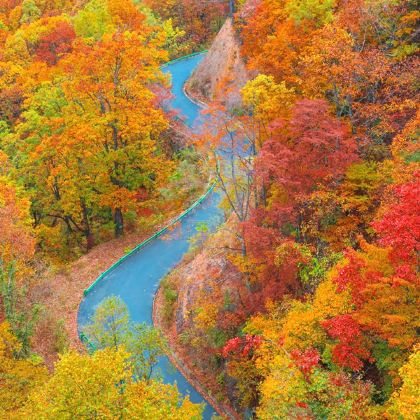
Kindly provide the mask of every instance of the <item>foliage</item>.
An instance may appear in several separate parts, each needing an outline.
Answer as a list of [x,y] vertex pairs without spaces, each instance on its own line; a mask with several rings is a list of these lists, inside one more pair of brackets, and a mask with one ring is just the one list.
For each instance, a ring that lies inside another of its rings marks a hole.
[[418,349],[415,349],[413,353],[411,354],[407,363],[400,368],[400,373],[403,383],[400,389],[393,394],[389,402],[389,415],[410,419],[414,419],[415,418],[420,406],[419,393],[418,391],[420,386],[418,373],[420,368],[420,353]]
[[187,40],[187,44],[192,51],[201,49],[208,44],[214,34],[220,29],[228,11],[228,6],[227,2],[218,0],[214,1],[209,0],[205,0],[198,3],[192,0],[183,0],[179,1],[169,0],[144,0],[144,4],[148,7],[165,22],[171,21],[170,25],[173,26],[184,33]]
[[149,381],[152,377],[153,371],[160,357],[164,354],[167,345],[165,339],[159,331],[145,324],[133,324],[130,320],[127,306],[120,298],[113,296],[105,299],[97,308],[92,318],[91,323],[84,327],[84,331],[89,341],[93,345],[95,349],[103,349],[110,348],[117,351],[121,348],[126,349],[131,355],[133,374],[140,380]]
[[[169,115],[161,106],[168,97],[168,81],[158,67],[167,59],[189,51],[184,32],[169,19],[161,21],[144,5],[130,1],[94,0],[76,6],[67,1],[51,2],[35,0],[6,4],[0,8],[0,20],[6,22],[0,64],[0,150],[8,155],[11,171],[1,174],[4,190],[0,194],[8,194],[7,200],[16,200],[20,213],[12,208],[13,202],[4,203],[4,212],[14,210],[13,218],[23,218],[23,212],[30,211],[25,223],[32,224],[37,244],[43,252],[54,259],[68,259],[80,255],[81,250],[88,250],[101,240],[110,238],[112,222],[116,236],[136,226],[144,215],[155,215],[171,206],[179,205],[175,198],[162,195],[178,165],[181,169],[184,158],[174,154],[177,146],[167,132]],[[11,189],[16,189],[16,198],[12,196]],[[175,190],[183,186],[171,185]],[[13,223],[6,231],[13,231]],[[191,190],[181,192],[189,195]]]
[[[0,173],[0,260],[6,265],[15,260],[19,269],[24,269],[27,263],[32,259],[34,252],[34,242],[33,231],[30,224],[30,219],[29,208],[30,204],[27,198],[12,180],[6,174]],[[4,171],[10,170],[10,164],[4,154],[0,150],[0,163]]]
[[9,324],[9,326],[20,345],[18,349],[14,349],[20,357],[27,357],[30,352],[30,340],[34,331],[34,327],[41,309],[40,305],[32,305],[27,302],[27,287],[24,285],[18,285],[16,281],[16,269],[13,262],[6,266],[0,259],[0,296],[5,319]]
[[129,334],[129,316],[128,309],[124,302],[119,297],[113,296],[103,300],[99,306],[96,309],[91,319],[91,323],[84,327],[84,332],[92,343],[98,348],[102,349],[110,347],[116,350],[123,345],[127,335]]
[[373,224],[375,229],[381,237],[380,243],[385,246],[392,246],[392,257],[398,259],[409,262],[415,262],[418,253],[420,249],[420,203],[419,199],[420,191],[420,186],[419,175],[416,173],[413,182],[400,185],[395,188],[395,203],[392,203],[388,211],[384,212],[382,219]]
[[[415,418],[418,410],[418,329],[419,179],[418,138],[420,115],[418,108],[418,4],[413,0],[281,0],[218,1],[170,0],[91,0],[76,4],[67,0],[0,0],[0,276],[2,315],[9,322],[0,328],[0,381],[1,415],[35,418],[77,417],[196,418],[201,409],[180,398],[176,390],[153,380],[153,369],[167,345],[159,331],[131,322],[124,302],[114,297],[102,302],[85,331],[98,350],[92,355],[64,354],[47,381],[45,369],[32,360],[30,340],[37,310],[31,303],[39,256],[72,258],[115,233],[116,237],[148,220],[156,221],[199,191],[208,168],[212,168],[223,194],[222,205],[226,215],[223,244],[217,249],[218,237],[211,239],[206,225],[198,225],[194,247],[216,247],[218,255],[195,252],[198,262],[213,257],[218,264],[207,263],[205,286],[195,293],[180,341],[205,363],[209,383],[218,383],[217,395],[229,395],[232,404],[261,418]],[[166,60],[207,47],[233,4],[239,8],[233,19],[242,56],[251,78],[241,89],[242,105],[233,111],[217,102],[208,105],[201,130],[192,141],[197,151],[176,144],[166,108],[169,82],[159,67]],[[173,322],[174,304],[178,298],[178,283],[163,285],[168,322]],[[57,323],[56,344],[64,352],[67,346]]]
[[132,417],[150,419],[154,418],[163,419],[172,415],[176,418],[199,418],[201,411],[201,407],[190,403],[188,397],[182,401],[178,392],[173,386],[157,383],[133,382],[133,373],[128,354],[123,350],[106,349],[96,352],[93,356],[83,355],[72,352],[62,356],[55,366],[55,371],[51,378],[38,390],[31,395],[29,402],[22,411],[24,416],[40,418],[53,419],[58,415],[62,418],[87,417],[119,417],[125,415]]
[[163,292],[164,306],[162,310],[164,315],[165,321],[169,323],[173,318],[174,314],[175,305],[177,301],[178,297],[178,292],[176,288],[168,280],[168,278],[166,278],[162,281],[160,286]]
[[16,413],[16,410],[23,406],[27,399],[29,394],[38,387],[45,383],[48,376],[47,370],[37,359],[25,359],[17,358],[17,354],[22,354],[22,347],[18,340],[12,333],[10,326],[7,322],[0,323],[0,415],[4,418],[9,418]]

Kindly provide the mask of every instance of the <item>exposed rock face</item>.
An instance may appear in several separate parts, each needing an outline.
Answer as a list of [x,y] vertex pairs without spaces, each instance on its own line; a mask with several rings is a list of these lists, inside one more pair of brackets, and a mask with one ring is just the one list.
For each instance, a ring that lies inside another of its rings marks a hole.
[[225,373],[225,364],[220,362],[218,344],[214,342],[215,334],[224,335],[222,330],[224,321],[241,325],[245,319],[236,317],[239,293],[244,293],[244,282],[237,270],[227,258],[223,247],[235,245],[235,241],[227,231],[217,233],[206,241],[204,247],[187,256],[181,264],[169,274],[160,288],[154,302],[154,325],[162,330],[175,357],[175,363],[193,384],[199,384],[202,389],[206,390],[203,395],[210,396],[213,406],[219,408],[223,418],[239,420],[243,417],[237,413],[238,409],[235,405],[235,381]]
[[[175,316],[177,334],[181,334],[186,329],[194,326],[191,318],[191,314],[203,297],[208,296],[210,301],[217,302],[226,292],[237,289],[240,279],[237,273],[223,255],[219,254],[202,251],[191,262],[180,268],[179,274],[179,292],[177,306]],[[224,302],[219,302],[222,307]]]
[[220,361],[220,347],[230,332],[242,325],[246,318],[246,314],[243,310],[242,299],[248,292],[243,276],[227,256],[226,249],[236,249],[238,245],[230,224],[228,228],[223,228],[205,240],[204,245],[187,255],[177,268],[170,273],[161,285],[154,304],[154,324],[160,328],[170,343],[170,347],[177,357],[177,364],[181,363],[210,394],[215,397],[231,418],[238,419],[243,417],[235,413],[236,401],[234,382],[225,371],[226,365]]
[[187,83],[186,88],[187,92],[193,97],[202,101],[207,102],[214,100],[220,100],[226,107],[231,108],[239,106],[241,102],[240,90],[250,78],[240,54],[240,45],[235,33],[231,19],[229,17],[226,21],[205,57],[196,69]]

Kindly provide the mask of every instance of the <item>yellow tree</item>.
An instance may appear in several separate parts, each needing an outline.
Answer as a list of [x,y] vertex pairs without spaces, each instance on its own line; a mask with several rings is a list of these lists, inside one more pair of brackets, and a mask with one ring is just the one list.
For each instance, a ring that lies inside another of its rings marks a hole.
[[29,211],[30,203],[28,199],[21,189],[5,174],[11,169],[7,158],[4,153],[0,151],[0,182],[0,264],[7,265],[13,261],[18,263],[18,269],[23,269],[26,264],[33,257],[35,244],[31,224]]
[[81,43],[73,54],[63,61],[61,66],[64,91],[69,104],[66,110],[66,129],[72,125],[71,120],[79,127],[89,128],[89,136],[84,136],[80,131],[76,141],[83,143],[84,147],[95,156],[94,162],[97,179],[96,187],[101,205],[111,207],[113,211],[116,236],[123,232],[123,212],[129,208],[139,188],[144,188],[151,191],[168,175],[171,165],[159,149],[159,134],[168,126],[162,110],[158,109],[155,104],[155,96],[151,89],[152,84],[163,82],[164,78],[157,67],[166,56],[158,47],[161,41],[145,26],[142,31],[118,33],[104,37],[102,41],[92,46]]
[[261,74],[247,83],[241,91],[244,105],[253,117],[249,119],[248,125],[250,125],[257,138],[256,143],[260,149],[266,138],[270,136],[269,124],[278,118],[287,116],[295,100],[295,96],[294,89],[288,89],[284,81],[280,83],[276,83],[274,77]]
[[133,371],[129,359],[130,355],[122,349],[118,351],[107,349],[95,352],[92,356],[72,352],[62,356],[56,364],[54,373],[44,385],[33,392],[27,405],[19,414],[31,418],[55,419],[92,418],[117,418],[164,419],[171,418],[180,419],[187,418],[196,419],[200,418],[202,407],[191,403],[188,398],[182,399],[174,386],[163,384],[159,382],[133,382]]
[[403,383],[400,389],[394,392],[389,402],[387,414],[389,414],[391,418],[403,418],[407,420],[414,420],[418,418],[418,414],[420,411],[420,378],[419,374],[420,366],[420,349],[418,345],[410,356],[408,361],[404,366],[400,368],[399,372],[402,379]]
[[13,414],[26,403],[29,393],[37,387],[42,385],[47,378],[48,374],[47,369],[40,363],[35,360],[20,360],[15,358],[15,354],[19,352],[21,346],[16,338],[12,333],[8,323],[0,323],[0,418],[12,418]]
[[[159,69],[159,64],[166,59],[166,53],[159,47],[164,41],[161,34],[142,24],[144,17],[135,9],[117,9],[114,16],[117,32],[105,35],[102,40],[94,44],[80,40],[74,45],[73,52],[62,59],[57,67],[51,69],[50,80],[39,84],[27,100],[23,119],[16,129],[18,136],[12,136],[9,145],[23,151],[19,154],[20,166],[26,168],[22,175],[34,190],[33,207],[36,224],[40,226],[41,237],[48,241],[62,230],[67,234],[82,235],[86,238],[87,248],[93,245],[93,226],[109,221],[107,215],[113,212],[116,234],[120,235],[124,228],[124,212],[137,209],[142,203],[139,197],[153,197],[172,169],[172,165],[160,146],[160,134],[168,125],[163,112],[158,106],[158,101],[153,86],[167,82]],[[126,28],[136,30],[127,33]]]

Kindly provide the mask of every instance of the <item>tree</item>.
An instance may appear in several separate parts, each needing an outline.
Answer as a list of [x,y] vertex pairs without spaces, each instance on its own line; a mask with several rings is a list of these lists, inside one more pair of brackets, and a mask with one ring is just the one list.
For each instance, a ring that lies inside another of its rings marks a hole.
[[373,222],[373,226],[380,236],[380,243],[385,246],[392,246],[392,255],[394,258],[409,262],[415,262],[420,250],[420,186],[419,175],[414,174],[413,182],[397,186],[394,186],[394,202],[389,204],[380,221]]
[[40,37],[35,54],[37,60],[43,61],[50,65],[56,65],[60,58],[71,51],[72,47],[72,43],[76,37],[73,27],[67,22],[63,21],[59,21],[55,27],[51,28],[50,32]]
[[351,314],[344,314],[323,322],[323,326],[331,337],[338,340],[338,344],[333,347],[333,359],[339,366],[349,368],[355,371],[360,371],[363,366],[363,360],[367,360],[370,356],[367,343],[363,338],[362,332],[359,325],[353,318]]
[[155,368],[159,360],[168,349],[166,340],[160,331],[153,327],[145,324],[136,324],[133,328],[132,337],[127,347],[133,356],[134,371],[135,375],[139,380],[150,381],[150,380],[155,372]]
[[414,348],[414,350],[406,364],[400,368],[399,372],[403,382],[401,388],[394,392],[388,404],[388,414],[398,417],[403,416],[404,419],[415,419],[420,408],[420,401],[419,392],[420,384],[418,372],[420,368],[420,352],[418,348]]
[[157,137],[167,125],[162,111],[153,106],[154,94],[149,90],[149,85],[163,80],[156,66],[165,57],[152,42],[145,48],[144,43],[149,34],[146,28],[142,33],[128,33],[111,35],[92,47],[85,45],[79,45],[76,53],[63,62],[63,68],[67,79],[64,83],[64,90],[71,103],[70,110],[80,117],[83,110],[83,121],[89,121],[89,127],[95,127],[93,132],[89,149],[101,159],[96,162],[100,181],[104,185],[98,185],[100,203],[113,209],[116,236],[121,235],[124,228],[123,213],[128,208],[135,195],[135,191],[141,187],[152,189],[164,179],[171,167],[168,161],[158,150]]
[[294,103],[295,98],[294,89],[288,89],[284,81],[280,83],[276,83],[274,77],[262,74],[260,74],[246,83],[241,92],[245,107],[251,112],[256,119],[266,124],[270,123],[281,116],[286,116],[288,111]]
[[74,27],[77,35],[84,38],[91,38],[97,41],[101,39],[105,33],[111,33],[115,31],[111,16],[105,0],[91,0],[84,5],[73,18]]
[[10,130],[10,124],[14,123],[18,117],[20,113],[23,100],[23,89],[21,85],[21,78],[23,70],[22,67],[11,62],[0,61],[0,119],[2,126],[0,133],[1,138],[6,134],[6,130]]
[[381,248],[375,245],[370,245],[361,241],[362,251],[358,252],[351,250],[346,251],[346,259],[338,264],[339,268],[334,277],[338,293],[350,291],[356,310],[352,316],[366,333],[375,333],[392,346],[399,347],[401,351],[409,349],[416,341],[416,329],[418,324],[416,318],[416,307],[419,297],[418,279],[413,267],[393,262],[391,250]]
[[32,0],[24,0],[22,3],[22,15],[20,21],[22,23],[30,23],[40,18],[42,14],[41,10],[37,7],[36,1]]
[[350,134],[348,126],[331,115],[327,102],[320,100],[303,100],[296,103],[290,120],[281,120],[273,123],[275,132],[273,139],[264,144],[257,162],[257,170],[265,182],[271,177],[284,185],[291,200],[294,194],[309,193],[315,185],[333,181],[342,175],[347,166],[356,159],[354,138]]
[[[242,222],[247,220],[251,211],[253,192],[253,156],[256,152],[256,146],[251,137],[247,137],[247,130],[238,117],[229,113],[221,104],[214,104],[206,112],[206,118],[204,127],[197,140],[196,144],[203,148],[206,154],[210,154],[209,163],[213,167],[219,183],[225,197],[225,205],[229,212],[233,212],[237,221]],[[242,255],[246,256],[246,248],[242,232],[238,231],[237,235]]]
[[167,343],[159,330],[145,324],[134,324],[130,322],[128,309],[124,302],[118,297],[112,296],[103,301],[96,310],[92,318],[92,322],[83,328],[83,331],[91,345],[96,349],[103,349],[110,348],[117,351],[121,348],[125,348],[130,354],[132,365],[133,373],[138,380],[148,381],[151,379],[159,359],[165,352],[167,348]]
[[259,71],[272,76],[279,82],[283,81],[307,98],[328,98],[335,106],[338,116],[350,116],[353,130],[361,137],[361,148],[371,159],[380,160],[387,156],[384,143],[389,143],[392,137],[416,111],[412,98],[415,93],[413,89],[413,67],[418,66],[418,60],[413,57],[416,48],[413,44],[413,23],[417,16],[414,2],[396,2],[391,5],[384,1],[370,2],[356,0],[338,4],[332,1],[283,1],[265,0],[257,3],[249,2],[255,8],[240,27],[243,40],[242,49],[250,69]]
[[119,297],[111,296],[111,297],[104,299],[96,309],[91,319],[91,323],[87,325],[83,328],[83,331],[94,346],[99,349],[110,348],[117,350],[126,342],[130,329],[130,323],[128,309],[124,302]]
[[321,26],[333,20],[333,11],[335,4],[335,0],[290,0],[286,2],[285,10],[289,17],[299,24],[309,21],[315,21],[317,26]]
[[255,149],[254,153],[258,152],[266,139],[271,137],[272,133],[272,128],[270,125],[274,120],[287,117],[296,99],[294,89],[288,89],[284,81],[280,83],[276,83],[274,77],[261,74],[252,80],[248,81],[241,91],[245,113],[249,114],[249,118],[243,118],[243,124],[249,127],[247,131],[252,132],[255,139],[251,142],[255,143]]
[[27,295],[27,284],[17,284],[16,279],[16,265],[12,262],[7,265],[0,259],[0,289],[1,305],[4,312],[4,317],[9,324],[14,336],[18,339],[20,344],[19,348],[15,350],[19,357],[27,357],[30,353],[30,342],[39,313],[41,309],[40,305],[32,305],[28,302]]
[[[23,270],[28,262],[32,259],[35,251],[35,246],[34,233],[31,226],[29,209],[30,203],[24,192],[7,176],[0,172],[0,260],[5,266],[13,261],[17,261],[18,268]],[[9,165],[8,161],[4,154],[0,150],[0,163],[6,169]]]
[[[304,242],[305,236],[305,225],[302,217],[308,196],[317,189],[333,186],[340,181],[347,166],[356,159],[354,140],[351,135],[348,126],[331,114],[327,102],[319,100],[303,100],[297,102],[286,117],[280,118],[271,123],[270,129],[273,134],[263,142],[260,152],[253,162],[253,169],[251,173],[253,177],[252,192],[258,196],[254,191],[261,191],[263,198],[249,212],[250,217],[242,225],[247,251],[254,264],[259,266],[259,282],[263,285],[272,285],[268,289],[277,298],[284,293],[296,293],[299,288],[298,265],[304,263],[305,257],[298,246],[293,247],[292,241]],[[276,250],[279,257],[283,251],[291,258],[276,258]]]
[[18,340],[13,334],[9,324],[6,321],[0,324],[0,415],[4,418],[12,418],[16,413],[26,402],[30,393],[44,384],[48,376],[48,371],[36,357],[25,359],[16,356],[22,353],[22,347]]
[[175,0],[147,0],[143,3],[151,9],[153,13],[159,17],[164,21],[172,19],[175,26],[186,32],[187,37],[195,49],[199,49],[208,44],[214,34],[221,28],[224,19],[228,14],[228,2],[223,0],[205,0],[199,3],[191,0],[173,1]]
[[77,417],[94,417],[121,418],[126,416],[130,418],[163,419],[173,416],[177,418],[199,418],[202,410],[201,406],[190,403],[188,397],[182,399],[174,386],[155,382],[151,384],[133,381],[133,370],[129,361],[130,355],[123,350],[104,349],[97,352],[92,356],[79,354],[72,352],[62,356],[56,364],[54,373],[47,382],[32,393],[29,402],[21,413],[26,417],[52,419],[59,417],[65,419],[69,419]]
[[[160,48],[161,38],[141,23],[143,18],[135,19],[123,8],[118,25],[123,25],[125,17],[137,28],[136,32],[107,34],[100,42],[94,44],[78,40],[72,53],[61,59],[54,73],[53,79],[38,85],[28,99],[24,117],[9,141],[23,151],[18,157],[26,167],[23,175],[27,180],[27,184],[34,187],[34,209],[36,225],[47,243],[52,236],[63,235],[66,239],[83,235],[88,249],[94,244],[97,227],[108,222],[109,214],[112,210],[116,235],[122,234],[124,229],[124,212],[135,212],[142,203],[139,197],[155,198],[161,185],[165,182],[173,167],[161,147],[160,134],[168,125],[151,86],[165,81],[158,67],[165,54]],[[141,195],[138,191],[148,191]]]
[[323,236],[335,249],[340,250],[345,246],[354,245],[358,242],[357,238],[360,234],[366,239],[371,239],[373,235],[373,231],[371,225],[375,215],[385,183],[386,172],[378,170],[378,166],[373,162],[363,162],[351,165],[347,170],[343,181],[336,192],[330,191],[326,197],[336,206],[331,215],[331,219],[336,218],[335,223],[331,223],[323,229],[325,233]]

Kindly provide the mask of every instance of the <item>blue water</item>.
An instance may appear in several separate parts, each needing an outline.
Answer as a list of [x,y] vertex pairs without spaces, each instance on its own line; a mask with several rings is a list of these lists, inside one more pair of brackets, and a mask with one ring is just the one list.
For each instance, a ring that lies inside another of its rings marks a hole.
[[[196,227],[204,222],[213,230],[219,226],[223,217],[222,212],[218,206],[221,197],[216,193],[211,193],[208,198],[178,224],[176,228],[169,233],[152,241],[144,248],[132,255],[100,281],[83,300],[80,305],[78,316],[78,324],[79,328],[88,323],[96,308],[104,298],[114,295],[121,297],[127,305],[133,322],[145,322],[152,325],[152,308],[154,296],[161,280],[175,265],[179,263],[189,247],[189,239],[197,234]],[[172,76],[174,98],[172,102],[172,107],[181,111],[188,125],[198,125],[200,111],[199,107],[190,101],[183,93],[183,85],[193,70],[204,56],[198,55],[169,65],[163,70]],[[158,370],[165,383],[176,383],[180,392],[184,395],[189,395],[191,400],[196,403],[206,402],[196,390],[188,382],[179,371],[174,368],[165,356],[159,361]],[[207,402],[203,418],[209,419],[215,412]]]

